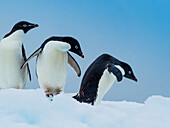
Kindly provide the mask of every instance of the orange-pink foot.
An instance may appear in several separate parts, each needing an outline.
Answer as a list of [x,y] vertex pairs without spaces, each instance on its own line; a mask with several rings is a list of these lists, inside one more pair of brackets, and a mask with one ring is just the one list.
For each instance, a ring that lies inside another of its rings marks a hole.
[[57,92],[56,95],[60,94],[61,90],[60,92]]
[[45,92],[47,97],[48,97],[52,96],[53,98],[53,94],[49,92]]

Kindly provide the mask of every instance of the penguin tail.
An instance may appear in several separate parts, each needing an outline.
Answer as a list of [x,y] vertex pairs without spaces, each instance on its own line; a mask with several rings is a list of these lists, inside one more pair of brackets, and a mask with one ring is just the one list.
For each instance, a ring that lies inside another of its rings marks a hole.
[[73,98],[77,100],[77,95],[76,95],[71,98]]
[[96,94],[95,96],[92,92],[92,95],[88,94],[90,95],[84,93],[82,90],[81,92],[80,92],[76,95],[71,98],[73,98],[80,102],[80,103],[84,102],[89,104],[94,105],[94,101],[96,100]]
[[72,97],[73,98],[80,102],[82,102],[82,99],[79,93],[78,94]]

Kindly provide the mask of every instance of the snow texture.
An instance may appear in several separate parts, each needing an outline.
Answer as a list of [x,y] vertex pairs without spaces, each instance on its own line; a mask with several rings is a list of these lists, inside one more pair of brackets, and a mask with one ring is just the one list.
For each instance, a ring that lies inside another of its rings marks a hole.
[[54,97],[54,99],[51,103],[48,98],[45,97],[44,93],[41,89],[31,90],[26,90],[8,89],[6,90],[0,90],[0,128],[170,128],[170,98],[166,98],[161,96],[154,96],[150,97],[146,100],[144,104],[132,102],[123,101],[119,102],[109,101],[102,101],[100,105],[94,106],[87,104],[79,103],[71,97],[76,94],[65,94],[63,93]]

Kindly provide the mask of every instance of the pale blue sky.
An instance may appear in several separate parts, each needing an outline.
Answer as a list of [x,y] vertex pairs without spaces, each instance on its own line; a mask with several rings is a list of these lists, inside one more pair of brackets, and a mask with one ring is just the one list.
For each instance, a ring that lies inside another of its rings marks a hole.
[[[25,36],[24,43],[26,50],[28,56],[38,48],[44,40],[53,35],[67,35],[75,37],[79,41],[85,56],[84,60],[77,55],[70,53],[75,57],[81,68],[82,72],[82,76],[78,78],[73,70],[68,65],[68,74],[65,92],[77,93],[79,89],[81,80],[87,67],[90,65],[93,60],[103,53],[107,53],[131,65],[135,74],[139,81],[138,84],[125,78],[121,83],[116,82],[103,99],[108,100],[124,100],[142,102],[149,96],[154,95],[161,95],[170,97],[170,84],[169,77],[170,67],[169,69],[170,61],[170,0],[102,0],[86,0],[82,1],[78,0],[51,0],[47,1],[33,0],[19,0],[13,1],[5,0],[0,2],[0,37],[2,38],[12,27],[15,23],[21,20],[26,20],[40,25],[39,28],[32,30]],[[35,72],[35,58],[30,63],[32,76],[33,78],[31,82],[27,82],[26,88],[39,88]]]

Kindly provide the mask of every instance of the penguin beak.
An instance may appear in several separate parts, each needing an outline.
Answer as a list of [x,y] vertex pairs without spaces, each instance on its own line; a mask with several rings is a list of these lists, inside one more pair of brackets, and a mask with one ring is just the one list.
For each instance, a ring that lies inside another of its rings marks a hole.
[[133,80],[136,82],[138,81],[136,77],[135,76]]
[[84,53],[83,55],[82,51],[78,51],[78,53],[77,54],[83,58],[84,58]]
[[82,53],[81,52],[81,57],[84,58],[84,54]]
[[32,24],[27,26],[30,26],[28,27],[35,28],[39,26],[40,25],[36,24]]
[[40,26],[38,24],[34,24],[34,28]]

